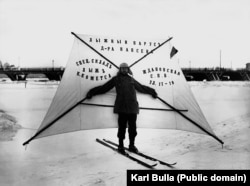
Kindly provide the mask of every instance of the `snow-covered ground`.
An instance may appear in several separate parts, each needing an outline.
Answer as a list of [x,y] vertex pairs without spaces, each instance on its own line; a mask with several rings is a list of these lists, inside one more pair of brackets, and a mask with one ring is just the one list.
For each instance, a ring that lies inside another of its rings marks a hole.
[[[23,142],[33,135],[40,124],[47,110],[56,90],[58,84],[55,82],[28,82],[25,89],[25,83],[0,82],[0,110],[4,111],[8,114],[15,117],[17,121],[23,128],[18,131],[15,137],[11,140],[4,140],[0,141],[0,185],[70,185],[96,185],[121,186],[126,185],[126,169],[146,169],[143,167],[122,156],[118,155],[113,151],[95,142],[95,138],[106,138],[117,141],[116,136],[117,129],[109,129],[81,131],[48,137],[32,141],[26,149],[22,145]],[[151,129],[139,129],[136,144],[141,151],[168,162],[178,162],[175,169],[250,169],[250,82],[189,82],[192,90],[199,104],[216,135],[225,142],[224,148],[215,140],[211,137],[183,131]],[[157,169],[168,169],[170,168],[158,165]],[[2,117],[0,121],[4,121]]]

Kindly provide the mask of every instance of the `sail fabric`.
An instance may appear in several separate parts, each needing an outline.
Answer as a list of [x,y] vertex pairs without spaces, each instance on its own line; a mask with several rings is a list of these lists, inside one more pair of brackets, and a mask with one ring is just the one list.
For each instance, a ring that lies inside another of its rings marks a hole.
[[[137,126],[143,128],[166,129],[172,129],[183,130],[198,133],[215,135],[200,108],[181,70],[175,57],[170,56],[172,48],[170,42],[163,44],[168,38],[159,39],[107,37],[103,36],[83,35],[78,34],[74,41],[73,45],[66,68],[59,86],[48,110],[34,138],[39,138],[59,134],[81,130],[112,128],[117,127],[117,115],[113,113],[113,107],[116,95],[115,88],[102,95],[95,96],[91,99],[84,99],[88,91],[92,88],[101,85],[105,83],[117,74],[119,65],[125,62],[130,66],[133,73],[133,78],[144,85],[154,88],[160,98],[192,120],[187,119],[164,103],[159,99],[155,99],[151,96],[147,94],[137,93],[138,102],[141,109],[137,121]],[[197,123],[199,127],[193,124]]]

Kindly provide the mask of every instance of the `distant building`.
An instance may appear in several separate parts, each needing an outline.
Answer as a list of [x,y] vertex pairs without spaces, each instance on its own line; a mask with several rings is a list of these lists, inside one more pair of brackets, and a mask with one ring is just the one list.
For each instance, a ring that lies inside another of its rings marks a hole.
[[250,70],[250,63],[247,63],[246,66],[246,68],[249,72]]

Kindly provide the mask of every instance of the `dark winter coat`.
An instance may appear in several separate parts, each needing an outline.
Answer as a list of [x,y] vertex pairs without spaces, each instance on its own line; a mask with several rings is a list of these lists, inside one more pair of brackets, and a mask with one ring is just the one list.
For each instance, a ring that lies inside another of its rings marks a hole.
[[117,96],[116,97],[114,109],[114,113],[129,113],[138,114],[139,112],[139,106],[137,100],[136,94],[136,90],[142,93],[149,94],[156,98],[157,94],[155,90],[147,86],[141,84],[134,79],[130,76],[126,74],[127,75],[124,75],[120,73],[118,73],[118,75],[114,77],[106,83],[104,85],[96,87],[90,90],[87,95],[90,98],[95,95],[102,94],[106,93],[114,87],[115,87]]

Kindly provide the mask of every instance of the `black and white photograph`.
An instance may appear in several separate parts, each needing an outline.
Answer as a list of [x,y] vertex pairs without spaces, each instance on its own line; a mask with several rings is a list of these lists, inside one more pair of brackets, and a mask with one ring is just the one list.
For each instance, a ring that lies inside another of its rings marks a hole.
[[[164,171],[167,175],[172,171],[191,170],[250,170],[250,8],[250,0],[0,0],[0,186],[7,186],[73,186],[128,186],[128,170]],[[240,173],[221,177],[211,181],[246,183],[246,174]],[[133,176],[132,181],[142,183],[146,178]],[[183,181],[196,181],[184,176]]]

